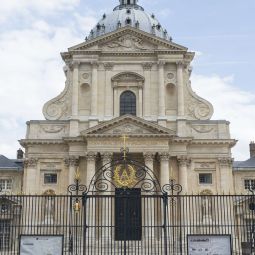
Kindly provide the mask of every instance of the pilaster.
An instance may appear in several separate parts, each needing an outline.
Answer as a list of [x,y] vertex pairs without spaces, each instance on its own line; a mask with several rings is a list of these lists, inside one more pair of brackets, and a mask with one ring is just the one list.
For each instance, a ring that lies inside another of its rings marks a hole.
[[160,183],[162,187],[166,184],[170,183],[169,182],[170,177],[169,170],[169,166],[170,154],[167,152],[161,152],[159,153],[160,165]]
[[[24,164],[25,168],[25,172],[24,189],[25,194],[34,194],[39,191],[38,190],[39,185],[38,180],[38,175],[37,171],[38,159],[36,158],[30,157],[32,158],[25,159]],[[40,176],[40,173],[39,174]]]
[[184,91],[183,76],[183,72],[184,62],[180,61],[176,63],[177,65],[177,79],[178,97],[178,118],[182,119],[182,117],[183,119],[185,114],[184,101]]
[[188,193],[188,167],[189,167],[191,162],[190,157],[189,159],[186,155],[184,156],[180,156],[177,158],[179,167],[179,183],[182,187],[182,191],[184,194]]
[[98,63],[97,61],[93,61],[92,63],[91,61],[92,71],[92,77],[91,94],[91,110],[90,123],[90,127],[92,127],[98,124]]
[[145,119],[146,119],[150,120],[151,116],[151,69],[153,64],[151,63],[144,63],[143,66],[145,82],[144,87],[143,104],[144,111],[144,115]]
[[114,64],[112,63],[104,63],[105,73],[105,116],[106,120],[110,120],[113,115],[113,90],[111,82],[111,73],[114,66]]
[[159,112],[158,121],[159,125],[166,126],[166,113],[165,94],[165,87],[164,74],[164,70],[165,62],[163,61],[159,61],[158,64],[158,75],[159,89],[158,96],[159,94],[158,103],[158,109],[159,107],[158,114]]
[[64,162],[65,160],[65,165],[69,168],[68,179],[68,183],[69,185],[74,184],[75,180],[75,176],[76,170],[79,165],[79,158],[75,156],[70,156],[70,157],[65,159]]
[[96,169],[96,163],[97,153],[95,152],[87,152],[86,156],[87,162],[87,176],[86,181],[88,189],[93,177],[94,177]]
[[233,193],[233,180],[232,169],[233,159],[229,157],[220,157],[222,158],[218,158],[219,167],[220,171],[221,187],[221,191],[225,194]]

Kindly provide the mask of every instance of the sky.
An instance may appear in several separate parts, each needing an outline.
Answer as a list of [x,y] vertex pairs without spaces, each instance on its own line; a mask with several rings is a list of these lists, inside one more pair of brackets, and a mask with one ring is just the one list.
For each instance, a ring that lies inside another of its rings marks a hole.
[[[118,0],[1,0],[0,7],[0,147],[0,153],[10,158],[16,158],[16,150],[20,147],[18,140],[24,138],[26,134],[26,121],[30,120],[43,119],[42,108],[45,102],[59,94],[64,88],[65,77],[63,71],[64,64],[60,56],[60,52],[66,51],[68,47],[81,43],[104,13],[109,13],[118,4]],[[248,0],[140,0],[139,4],[143,6],[147,12],[155,14],[162,26],[166,28],[176,43],[183,45],[196,52],[196,57],[193,63],[192,86],[194,91],[199,95],[210,101],[214,106],[214,114],[212,119],[225,119],[231,122],[230,129],[232,138],[237,139],[238,143],[233,150],[233,157],[237,160],[244,160],[249,158],[249,142],[255,140],[255,84],[253,76],[255,72],[254,52],[255,32],[255,0]]]

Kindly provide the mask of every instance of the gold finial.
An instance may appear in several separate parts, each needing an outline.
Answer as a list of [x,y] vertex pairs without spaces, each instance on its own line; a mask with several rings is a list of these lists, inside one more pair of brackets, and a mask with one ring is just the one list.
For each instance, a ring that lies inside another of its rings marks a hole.
[[75,172],[75,180],[80,180],[80,173],[79,166],[78,166]]
[[126,142],[129,137],[124,134],[125,135],[121,136],[121,139],[123,139],[123,149],[124,159],[126,159],[127,148],[126,143]]

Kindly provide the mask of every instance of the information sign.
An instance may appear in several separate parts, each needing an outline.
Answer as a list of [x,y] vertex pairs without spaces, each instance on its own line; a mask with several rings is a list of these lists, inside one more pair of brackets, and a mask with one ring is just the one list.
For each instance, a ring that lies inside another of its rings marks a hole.
[[231,236],[229,235],[188,235],[188,255],[231,255]]
[[38,235],[39,236],[34,235],[34,236],[25,235],[21,235],[20,238],[20,255],[63,255],[63,236],[48,236],[42,235],[44,236]]

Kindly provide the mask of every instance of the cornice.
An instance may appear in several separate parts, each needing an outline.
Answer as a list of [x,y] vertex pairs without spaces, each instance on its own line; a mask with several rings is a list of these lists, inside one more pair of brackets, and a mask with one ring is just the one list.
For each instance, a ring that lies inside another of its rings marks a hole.
[[214,145],[228,145],[232,147],[237,143],[237,140],[233,139],[195,139],[193,140],[192,140],[190,144],[195,145],[205,144]]
[[64,141],[61,139],[21,139],[23,140],[19,140],[19,142],[22,146],[26,147],[24,146],[32,145],[36,145],[53,144],[64,144]]
[[[132,138],[168,138],[170,139],[174,136],[170,134],[129,134],[129,137]],[[84,137],[87,138],[118,138],[123,135],[121,134],[85,134]]]

